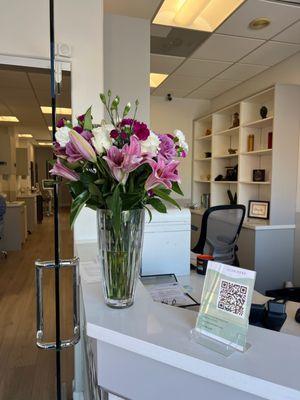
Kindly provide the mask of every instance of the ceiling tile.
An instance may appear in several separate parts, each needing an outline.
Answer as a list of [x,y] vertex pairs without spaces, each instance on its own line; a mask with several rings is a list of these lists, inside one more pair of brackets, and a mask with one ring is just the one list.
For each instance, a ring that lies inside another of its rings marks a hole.
[[272,40],[277,41],[291,43],[300,44],[300,21],[299,21],[288,28],[278,35],[273,38]]
[[[229,80],[213,79],[203,85],[188,96],[188,97],[193,98],[209,98],[209,99],[217,96],[242,82],[235,80]],[[205,96],[206,97],[201,97],[201,96]]]
[[213,61],[196,59],[188,59],[176,72],[179,74],[186,75],[203,77],[208,79],[213,77],[224,70],[232,65],[232,63],[228,62]]
[[[162,85],[159,86],[159,88],[163,89],[172,93],[176,90],[182,91],[186,93],[186,94],[195,89],[205,82],[208,79],[204,78],[203,78],[185,75],[180,75],[176,72],[169,77],[164,81]],[[159,89],[156,89],[155,91],[155,92]]]
[[0,68],[0,88],[14,88],[27,89],[31,89],[30,83],[27,76],[26,72],[17,71],[11,70],[1,70]]
[[165,55],[151,54],[150,59],[150,71],[154,73],[170,74],[171,73],[184,61],[184,57],[167,56]]
[[282,61],[286,58],[294,54],[300,50],[300,45],[294,44],[290,44],[270,41],[265,44],[244,58],[240,61],[241,63],[261,65],[266,65],[270,66],[278,63]]
[[[175,89],[174,91],[173,89],[171,93],[173,97],[182,98],[186,96],[187,92],[186,90]],[[164,97],[171,92],[163,88],[159,87],[152,95],[155,96],[159,96]]]
[[[269,39],[296,21],[300,18],[300,7],[296,5],[286,4],[262,0],[252,0],[244,3],[216,32],[219,33],[244,37],[247,37],[263,39]],[[271,23],[268,27],[260,30],[251,30],[248,26],[252,20],[261,17],[270,19]]]
[[269,68],[269,66],[260,65],[244,64],[237,63],[232,66],[218,76],[217,78],[220,79],[238,80],[243,81],[248,79],[252,77]]
[[226,61],[232,62],[237,61],[244,56],[259,46],[264,43],[264,41],[255,39],[243,38],[233,36],[214,34],[196,50],[192,56],[194,58],[209,60]]

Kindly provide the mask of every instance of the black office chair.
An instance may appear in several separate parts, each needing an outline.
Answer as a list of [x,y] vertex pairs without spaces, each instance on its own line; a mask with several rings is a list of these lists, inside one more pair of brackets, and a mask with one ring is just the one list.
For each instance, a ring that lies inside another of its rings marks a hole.
[[237,243],[239,235],[244,219],[246,209],[244,205],[222,205],[209,208],[205,211],[202,220],[201,231],[199,240],[196,246],[191,251],[197,254],[208,254],[213,256],[215,261],[231,265],[239,266],[239,261],[237,255]]

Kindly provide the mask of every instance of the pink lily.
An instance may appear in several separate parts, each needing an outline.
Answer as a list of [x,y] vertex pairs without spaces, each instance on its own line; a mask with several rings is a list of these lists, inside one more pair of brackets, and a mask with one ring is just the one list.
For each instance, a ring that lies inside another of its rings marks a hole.
[[93,148],[85,138],[80,134],[74,130],[71,130],[69,133],[70,141],[79,154],[81,154],[84,159],[91,162],[96,162],[97,159],[96,154]]
[[180,182],[180,177],[179,179],[177,168],[180,162],[172,160],[168,162],[165,158],[158,154],[157,162],[154,160],[149,160],[148,163],[152,168],[152,172],[145,183],[145,187],[146,191],[148,191],[160,185],[164,186],[168,189],[172,189],[172,182]]
[[126,144],[122,149],[117,148],[116,146],[112,146],[108,151],[106,156],[103,157],[106,161],[109,167],[114,178],[120,183],[125,184],[128,178],[130,172],[134,171],[137,168],[143,163],[144,159],[141,155],[141,147],[137,138],[132,136],[130,140],[130,145]]
[[57,159],[57,160],[53,167],[50,171],[51,175],[61,176],[61,177],[65,178],[70,181],[78,181],[80,177],[79,174],[63,165],[60,159]]

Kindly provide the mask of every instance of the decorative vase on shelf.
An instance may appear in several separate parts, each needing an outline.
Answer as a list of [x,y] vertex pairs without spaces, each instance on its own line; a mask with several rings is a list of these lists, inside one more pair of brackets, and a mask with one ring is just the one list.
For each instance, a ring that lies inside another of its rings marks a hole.
[[260,110],[260,114],[262,119],[265,119],[267,117],[268,111],[267,107],[266,106],[262,106]]
[[98,234],[99,254],[103,291],[106,304],[111,307],[116,308],[125,308],[133,305],[137,280],[140,272],[142,251],[144,226],[144,217],[145,213],[143,209],[135,209],[121,212],[120,220],[117,227],[110,210],[97,210]]

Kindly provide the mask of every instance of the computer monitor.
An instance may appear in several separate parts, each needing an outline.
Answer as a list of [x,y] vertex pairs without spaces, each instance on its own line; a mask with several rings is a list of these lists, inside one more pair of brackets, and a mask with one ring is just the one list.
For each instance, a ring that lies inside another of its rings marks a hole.
[[52,179],[43,179],[42,182],[42,189],[45,190],[53,190],[54,188],[55,181]]

